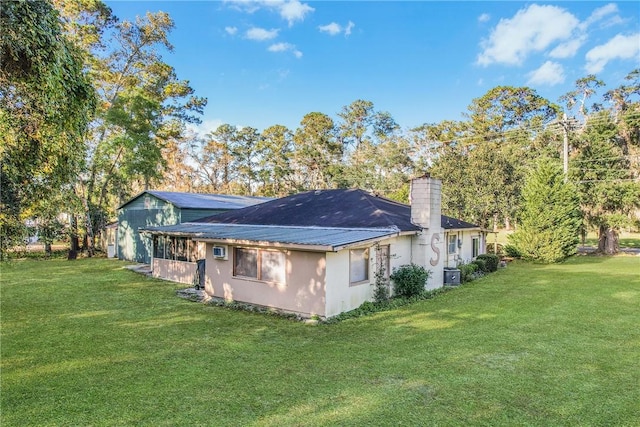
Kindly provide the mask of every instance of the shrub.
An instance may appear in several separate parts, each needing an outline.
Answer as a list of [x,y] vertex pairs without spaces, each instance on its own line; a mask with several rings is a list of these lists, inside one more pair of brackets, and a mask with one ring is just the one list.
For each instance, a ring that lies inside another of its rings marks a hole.
[[468,264],[462,264],[458,266],[459,271],[460,269],[461,275],[461,282],[464,283],[469,282],[475,279],[475,273],[476,273],[478,269],[478,265],[476,264],[470,263]]
[[512,234],[508,236],[509,243],[516,247],[524,259],[547,263],[558,262],[576,253],[582,219],[579,196],[575,186],[570,182],[565,182],[565,177],[561,168],[557,161],[542,158],[537,162],[534,169],[528,174],[522,192],[522,209],[520,215],[519,228]]
[[486,269],[485,273],[486,272],[493,272],[497,271],[500,259],[498,255],[492,254],[480,254],[482,255],[478,255],[476,259],[481,259],[485,261]]
[[489,272],[487,270],[487,264],[485,260],[483,259],[477,259],[471,262],[477,266],[479,272],[485,273]]
[[507,256],[514,258],[521,258],[521,253],[514,245],[508,244],[504,246],[504,251]]
[[408,265],[404,265],[394,270],[390,277],[393,281],[395,285],[394,288],[396,296],[409,297],[419,295],[425,291],[425,287],[427,280],[431,273],[423,267],[412,263]]

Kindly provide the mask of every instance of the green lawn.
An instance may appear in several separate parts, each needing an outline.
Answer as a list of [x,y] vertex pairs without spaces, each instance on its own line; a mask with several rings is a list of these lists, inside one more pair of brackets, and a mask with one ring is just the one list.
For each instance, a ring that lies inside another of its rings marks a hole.
[[86,426],[91,425],[204,426],[447,425],[640,426],[640,257],[613,257],[576,257],[561,265],[544,266],[515,262],[503,270],[428,300],[399,309],[335,324],[313,326],[281,318],[214,307],[176,298],[176,284],[147,278],[122,269],[122,262],[104,259],[21,261],[1,265],[1,426]]

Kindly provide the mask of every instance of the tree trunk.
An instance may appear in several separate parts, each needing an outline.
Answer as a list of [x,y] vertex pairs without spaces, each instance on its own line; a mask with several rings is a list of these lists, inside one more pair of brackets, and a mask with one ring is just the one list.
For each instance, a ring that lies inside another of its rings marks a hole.
[[45,256],[47,257],[51,257],[52,251],[52,246],[50,242],[45,242],[44,244]]
[[77,218],[77,217],[74,213],[71,217],[71,221],[70,242],[70,250],[73,251],[77,252],[79,249],[78,227]]
[[83,198],[85,211],[85,223],[86,233],[85,237],[86,241],[87,256],[91,258],[94,254],[94,244],[95,242],[94,237],[94,233],[91,215],[87,198]]
[[605,254],[611,255],[615,254],[619,252],[619,237],[616,229],[604,225],[600,225],[599,232],[598,251]]

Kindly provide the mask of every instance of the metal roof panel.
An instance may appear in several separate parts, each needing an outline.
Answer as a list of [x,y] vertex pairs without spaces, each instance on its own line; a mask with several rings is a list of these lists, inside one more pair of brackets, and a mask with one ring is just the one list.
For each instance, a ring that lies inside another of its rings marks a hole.
[[197,240],[222,240],[272,243],[311,246],[317,246],[330,247],[329,250],[370,240],[399,234],[400,230],[396,227],[380,228],[349,228],[327,227],[304,227],[234,224],[205,223],[185,223],[177,225],[157,227],[147,227],[141,230],[156,234],[167,234],[188,235]]

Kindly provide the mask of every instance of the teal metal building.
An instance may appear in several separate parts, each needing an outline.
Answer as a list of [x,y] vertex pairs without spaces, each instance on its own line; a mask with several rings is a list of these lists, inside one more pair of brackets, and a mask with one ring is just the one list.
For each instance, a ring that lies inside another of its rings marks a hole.
[[201,218],[228,211],[243,208],[271,200],[271,198],[228,195],[189,193],[148,190],[139,194],[118,208],[118,222],[116,236],[116,254],[119,259],[143,263],[147,264],[151,262],[152,246],[151,237],[139,233],[139,229],[145,227],[172,225],[190,222]]

